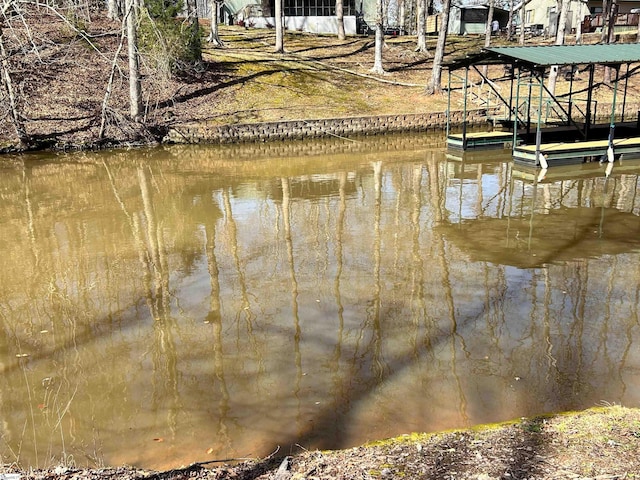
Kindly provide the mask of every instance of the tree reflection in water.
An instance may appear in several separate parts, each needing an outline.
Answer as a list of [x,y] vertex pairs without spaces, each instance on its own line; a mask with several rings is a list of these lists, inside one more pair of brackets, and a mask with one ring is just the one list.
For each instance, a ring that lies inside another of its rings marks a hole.
[[0,290],[0,415],[0,453],[4,462],[19,462],[24,466],[48,466],[60,460],[80,464],[134,464],[158,469],[208,459],[267,455],[276,449],[337,448],[412,431],[437,430],[593,405],[602,401],[636,404],[638,400],[638,297],[638,231],[638,166],[617,163],[608,177],[597,164],[547,171],[546,176],[520,171],[503,157],[480,162],[446,159],[441,137],[418,136],[225,147],[191,147],[14,158],[2,164],[0,245],[4,262]]

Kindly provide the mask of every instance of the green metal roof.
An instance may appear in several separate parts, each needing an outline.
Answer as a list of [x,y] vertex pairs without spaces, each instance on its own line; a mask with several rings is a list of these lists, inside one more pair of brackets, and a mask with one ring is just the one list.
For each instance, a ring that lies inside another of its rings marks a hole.
[[605,44],[583,45],[554,45],[532,46],[492,47],[483,48],[480,52],[456,59],[450,62],[445,66],[452,70],[472,65],[493,64],[498,63],[509,64],[514,63],[528,66],[530,68],[537,68],[555,65],[618,64],[640,62],[640,43],[630,44]]
[[507,57],[537,66],[567,65],[602,64],[616,64],[640,62],[640,44],[634,43],[632,44],[611,44],[577,45],[526,46],[510,47],[489,47],[485,49],[499,56]]

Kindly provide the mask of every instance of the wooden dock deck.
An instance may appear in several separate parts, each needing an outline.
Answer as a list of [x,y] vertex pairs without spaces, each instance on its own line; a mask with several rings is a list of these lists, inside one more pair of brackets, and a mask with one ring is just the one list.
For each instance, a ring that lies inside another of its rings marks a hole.
[[461,133],[449,134],[447,138],[447,146],[452,149],[462,151],[473,149],[502,148],[513,143],[513,133],[506,131],[492,131],[490,132],[471,132],[466,134],[466,145],[465,142],[465,136]]
[[[562,142],[545,144],[540,145],[540,152],[544,157],[549,167],[560,165],[575,165],[591,160],[598,160],[606,155],[608,146],[608,139],[591,141],[567,143]],[[622,138],[613,140],[615,158],[623,157],[624,158],[640,158],[640,137],[633,137],[631,138]],[[520,164],[539,167],[541,163],[536,161],[536,145],[519,145],[514,148],[513,152],[514,162]]]

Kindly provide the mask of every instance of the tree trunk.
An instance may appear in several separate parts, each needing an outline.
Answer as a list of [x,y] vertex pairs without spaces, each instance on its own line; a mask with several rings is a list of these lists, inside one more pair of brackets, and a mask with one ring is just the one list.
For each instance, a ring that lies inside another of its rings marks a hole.
[[443,9],[441,16],[440,29],[437,42],[436,49],[433,61],[432,73],[430,81],[426,88],[426,93],[429,94],[440,93],[442,90],[441,82],[442,64],[444,56],[447,38],[449,17],[451,6],[451,0],[443,0]]
[[415,51],[418,52],[425,53],[427,52],[426,35],[426,10],[427,4],[426,0],[418,0],[417,11],[417,26],[416,30],[417,34],[417,45]]
[[335,6],[336,12],[337,22],[338,36],[338,40],[346,40],[346,35],[344,25],[344,4],[343,0],[336,0]]
[[[563,45],[569,8],[570,6],[571,0],[562,0],[560,15],[557,27],[555,45]],[[553,65],[550,70],[548,82],[548,89],[551,94],[555,93],[556,82],[558,71],[558,65]]]
[[284,53],[284,33],[283,4],[283,0],[275,0],[275,32],[276,36],[275,41],[275,53]]
[[201,51],[199,18],[197,8],[196,0],[186,0],[187,12],[190,30],[189,47],[191,53],[194,54],[194,59],[198,62],[202,60]]
[[128,0],[127,26],[129,73],[130,112],[130,115],[133,120],[138,121],[141,119],[142,109],[142,97],[139,64],[139,58],[137,36],[137,6],[135,0]]
[[122,12],[122,7],[120,1],[116,0],[107,0],[107,15],[108,19],[113,20],[118,20]]
[[608,21],[607,38],[607,43],[615,43],[615,27],[616,19],[618,12],[618,0],[611,0],[611,5],[609,17]]
[[[485,31],[485,36],[484,47],[489,47],[491,43],[491,38],[493,31],[494,4],[494,0],[489,0],[489,7],[487,17],[487,21]],[[488,70],[488,65],[483,65],[483,74],[486,78]]]
[[416,11],[416,0],[402,0],[402,6],[403,16],[405,20],[404,24],[410,26],[410,30],[407,32],[411,35],[415,35],[417,33],[415,27],[418,23],[415,21]]
[[520,25],[519,40],[519,45],[523,46],[525,43],[525,26],[526,12],[525,5],[527,4],[522,4],[521,7],[520,17],[521,19]]
[[510,0],[509,5],[509,12],[507,28],[507,39],[510,43],[511,42],[513,37],[513,29],[514,7],[514,0]]
[[[617,0],[610,0],[606,3],[608,3],[609,8],[607,14],[607,18],[606,23],[607,27],[605,33],[605,29],[603,27],[603,37],[606,37],[606,44],[615,43],[615,25],[618,8]],[[611,67],[605,65],[604,72],[604,77],[603,82],[607,85],[611,85]]]
[[405,0],[398,0],[398,11],[399,21],[400,35],[404,35],[405,33]]
[[489,7],[487,17],[487,21],[485,29],[485,37],[484,46],[489,47],[491,43],[492,28],[492,24],[494,15],[494,0],[489,0]]
[[608,26],[611,12],[612,2],[611,0],[603,0],[602,14],[603,26],[601,33],[600,43],[607,43],[608,36],[607,31],[608,29],[604,26]]
[[223,46],[223,43],[219,37],[218,25],[219,23],[219,9],[220,3],[216,0],[210,0],[210,18],[211,28],[210,33],[208,38],[208,42],[213,44],[214,46],[219,47]]
[[376,17],[375,36],[374,61],[374,65],[371,71],[372,73],[381,74],[385,73],[382,62],[382,53],[384,42],[384,27],[383,22],[384,20],[383,7],[384,9],[383,0],[376,0],[376,9],[377,13]]
[[7,53],[4,45],[4,41],[2,25],[0,25],[0,82],[3,86],[8,101],[11,119],[17,136],[20,142],[24,144],[28,143],[28,137],[21,116],[18,111],[17,102],[13,87]]
[[583,5],[581,2],[578,6],[578,19],[580,19],[577,24],[576,28],[576,32],[575,43],[578,45],[582,44],[582,19],[584,19],[583,10]]

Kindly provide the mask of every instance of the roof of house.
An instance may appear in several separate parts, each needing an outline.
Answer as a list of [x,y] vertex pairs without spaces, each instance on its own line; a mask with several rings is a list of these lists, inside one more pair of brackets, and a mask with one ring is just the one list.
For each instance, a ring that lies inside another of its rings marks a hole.
[[468,67],[472,65],[495,64],[515,64],[531,69],[538,69],[554,65],[582,65],[593,64],[616,65],[627,63],[640,62],[640,44],[636,43],[630,44],[617,44],[573,45],[517,46],[507,47],[487,47],[474,54],[467,55],[462,58],[455,59],[443,66],[452,70]]

